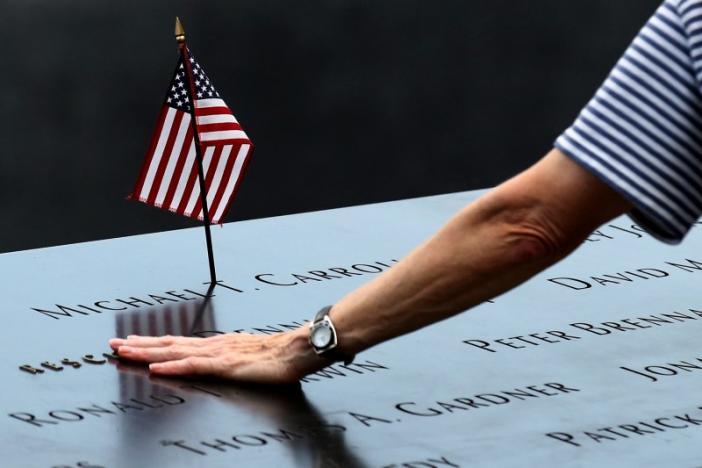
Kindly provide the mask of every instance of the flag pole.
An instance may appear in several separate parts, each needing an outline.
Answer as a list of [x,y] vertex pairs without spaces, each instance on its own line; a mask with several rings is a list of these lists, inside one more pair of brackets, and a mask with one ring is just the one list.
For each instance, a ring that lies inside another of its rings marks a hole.
[[195,146],[196,157],[198,169],[198,175],[206,239],[210,273],[211,285],[214,286],[217,282],[210,226],[210,219],[207,198],[205,178],[200,140],[197,125],[197,120],[195,110],[195,87],[193,81],[192,68],[185,39],[185,34],[184,29],[178,17],[176,17],[175,28],[175,37],[183,60],[187,82],[187,94],[188,100],[192,114],[191,122]]

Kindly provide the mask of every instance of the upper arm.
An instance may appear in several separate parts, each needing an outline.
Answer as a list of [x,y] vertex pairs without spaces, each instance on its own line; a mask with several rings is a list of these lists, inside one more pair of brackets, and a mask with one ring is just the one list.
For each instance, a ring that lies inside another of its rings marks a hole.
[[557,139],[555,146],[632,202],[630,215],[653,235],[665,242],[679,243],[702,212],[702,98],[700,83],[702,73],[702,0],[665,0],[634,40],[595,95],[570,127]]

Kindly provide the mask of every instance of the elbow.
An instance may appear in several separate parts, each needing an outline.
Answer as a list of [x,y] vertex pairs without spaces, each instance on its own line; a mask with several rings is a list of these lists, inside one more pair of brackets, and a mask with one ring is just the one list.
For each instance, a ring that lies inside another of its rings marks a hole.
[[492,213],[491,223],[495,229],[508,258],[515,263],[524,263],[548,265],[554,263],[567,255],[579,244],[582,239],[565,229],[566,220],[558,216],[541,203],[524,203],[524,199],[518,204],[512,203],[505,205]]
[[510,268],[516,266],[546,267],[562,259],[575,249],[592,231],[592,227],[582,215],[583,209],[577,209],[557,196],[542,196],[531,186],[513,188],[509,182],[487,193],[468,206],[457,217],[454,227],[455,239],[460,239],[468,243],[466,250],[483,259],[497,268]]
[[563,228],[567,223],[566,219],[552,214],[542,207],[533,207],[524,211],[503,224],[504,241],[512,256],[515,261],[545,266],[555,263],[569,254],[584,240],[584,235]]
[[553,263],[566,255],[569,251],[564,241],[559,236],[538,227],[531,225],[512,225],[507,228],[507,233],[504,235],[505,245],[510,257],[514,263],[525,264],[529,264],[540,263],[549,264]]

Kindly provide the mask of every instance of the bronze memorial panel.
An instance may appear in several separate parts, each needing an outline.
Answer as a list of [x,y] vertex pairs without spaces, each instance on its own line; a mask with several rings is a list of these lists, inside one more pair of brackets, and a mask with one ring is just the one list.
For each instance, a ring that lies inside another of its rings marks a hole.
[[209,381],[150,378],[144,367],[116,360],[107,346],[108,338],[130,334],[186,334],[198,336],[235,331],[272,333],[301,325],[319,309],[386,270],[480,192],[476,191],[228,224],[213,230],[220,282],[206,302],[208,273],[201,228],[197,228],[0,255],[3,352],[0,361],[2,376],[2,467],[292,466],[347,467],[702,466],[702,397],[698,394],[702,379],[702,298],[702,229],[695,227],[681,246],[673,247],[657,242],[625,216],[601,227],[570,257],[516,289],[459,316],[364,352],[349,366],[338,364],[305,378],[298,388],[259,388]]

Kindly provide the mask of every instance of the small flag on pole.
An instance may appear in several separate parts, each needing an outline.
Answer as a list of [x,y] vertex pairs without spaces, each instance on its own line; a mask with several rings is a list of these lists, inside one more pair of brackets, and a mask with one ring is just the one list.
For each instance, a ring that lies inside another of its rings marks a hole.
[[198,167],[192,121],[193,112],[188,97],[189,79],[184,61],[184,54],[190,62],[192,71],[194,112],[200,141],[208,210],[211,224],[219,224],[226,214],[235,195],[250,158],[253,145],[201,66],[188,51],[180,55],[140,174],[130,198],[195,219],[204,220],[202,200],[198,178]]

